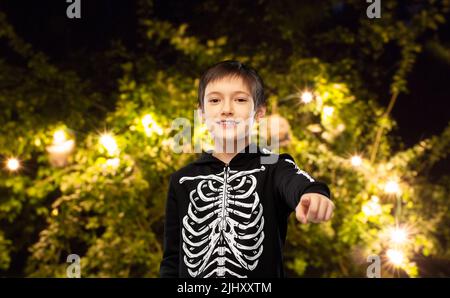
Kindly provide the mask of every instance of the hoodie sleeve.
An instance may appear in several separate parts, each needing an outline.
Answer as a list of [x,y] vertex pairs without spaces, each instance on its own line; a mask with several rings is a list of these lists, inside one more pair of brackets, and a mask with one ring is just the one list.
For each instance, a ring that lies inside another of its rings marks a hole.
[[165,211],[164,234],[164,241],[163,245],[164,249],[163,254],[163,258],[160,265],[160,277],[179,277],[179,243],[180,239],[179,230],[180,225],[178,213],[178,209],[173,182],[173,176],[170,177],[169,188],[166,203]]
[[317,181],[306,172],[298,168],[293,158],[288,154],[280,154],[275,174],[275,184],[278,192],[291,210],[294,210],[298,204],[301,196],[306,193],[319,193],[331,199],[330,191],[328,187],[325,183]]

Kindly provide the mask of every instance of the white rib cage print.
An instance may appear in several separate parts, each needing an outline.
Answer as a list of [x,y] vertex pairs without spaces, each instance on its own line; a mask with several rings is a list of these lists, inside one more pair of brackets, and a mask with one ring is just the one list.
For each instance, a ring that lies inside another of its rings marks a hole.
[[259,258],[263,252],[264,228],[263,208],[256,190],[257,180],[253,174],[265,170],[265,166],[247,171],[240,171],[232,170],[227,166],[220,174],[202,175],[191,177],[183,177],[179,180],[180,184],[186,181],[200,180],[196,188],[190,191],[189,197],[188,214],[183,217],[182,233],[184,257],[184,262],[188,269],[189,274],[193,277],[246,277],[245,272],[256,268]]

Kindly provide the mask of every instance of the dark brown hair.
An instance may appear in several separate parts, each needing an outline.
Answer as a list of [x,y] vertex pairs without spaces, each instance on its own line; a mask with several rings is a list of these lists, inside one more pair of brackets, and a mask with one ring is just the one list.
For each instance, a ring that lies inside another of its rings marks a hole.
[[213,65],[206,70],[201,77],[198,90],[198,104],[203,110],[204,104],[204,99],[206,87],[210,82],[227,77],[240,77],[248,87],[252,94],[255,106],[255,109],[261,106],[266,106],[266,100],[264,92],[264,84],[262,78],[258,74],[256,70],[236,60],[226,60]]

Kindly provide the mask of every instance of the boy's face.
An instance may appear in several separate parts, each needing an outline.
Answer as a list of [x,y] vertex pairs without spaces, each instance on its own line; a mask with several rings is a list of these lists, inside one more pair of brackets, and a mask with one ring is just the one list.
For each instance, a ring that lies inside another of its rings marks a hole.
[[205,120],[207,127],[215,142],[234,141],[243,139],[249,136],[253,125],[254,121],[264,116],[265,110],[262,106],[255,111],[255,104],[250,91],[248,87],[240,77],[226,77],[210,83],[206,86],[204,100],[204,110],[201,115]]

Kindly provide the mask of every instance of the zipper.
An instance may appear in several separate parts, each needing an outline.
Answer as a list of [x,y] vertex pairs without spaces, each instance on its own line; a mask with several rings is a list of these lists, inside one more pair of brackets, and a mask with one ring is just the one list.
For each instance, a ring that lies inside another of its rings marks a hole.
[[227,193],[227,183],[229,171],[229,165],[230,164],[226,163],[224,169],[224,180],[222,198],[222,208],[221,217],[222,217],[221,221],[222,229],[225,230],[226,224],[225,219],[226,215],[226,211]]

